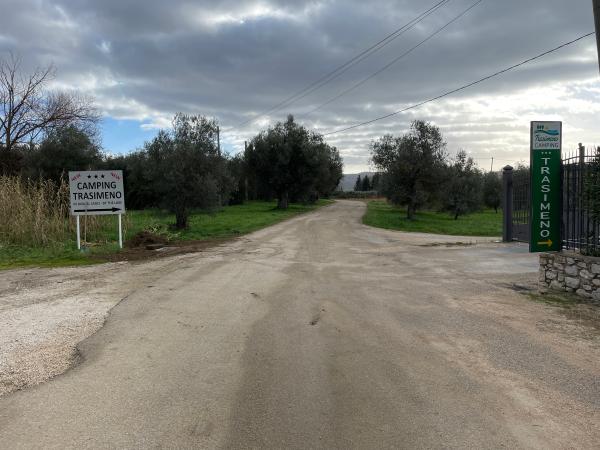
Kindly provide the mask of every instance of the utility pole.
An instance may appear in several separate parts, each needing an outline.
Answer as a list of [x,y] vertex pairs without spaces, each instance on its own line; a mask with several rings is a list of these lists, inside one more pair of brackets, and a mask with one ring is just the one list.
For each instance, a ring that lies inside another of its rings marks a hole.
[[491,167],[490,172],[494,172],[493,171],[494,158],[492,156],[491,161]]
[[[218,154],[219,159],[221,156],[220,136],[220,128],[221,127],[217,126],[217,141],[218,147],[217,145]],[[218,197],[219,205],[220,207],[223,206],[223,203],[221,194],[219,192]]]
[[597,45],[599,64],[599,71],[600,69],[600,0],[592,0],[595,20],[595,26]]
[[[247,203],[249,199],[248,184],[247,167],[244,167],[244,186],[245,196],[245,200]],[[247,149],[247,141],[244,141],[244,156],[246,155]]]

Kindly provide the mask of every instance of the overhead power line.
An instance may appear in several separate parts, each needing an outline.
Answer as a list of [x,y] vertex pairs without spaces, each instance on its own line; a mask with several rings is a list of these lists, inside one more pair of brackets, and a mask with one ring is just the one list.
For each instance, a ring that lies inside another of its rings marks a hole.
[[452,0],[441,0],[430,8],[368,48],[364,50],[343,64],[315,81],[296,93],[267,110],[239,124],[238,128],[254,121],[270,113],[274,112],[303,98],[309,95],[340,76],[352,67],[380,50],[411,29],[423,20],[451,1]]
[[402,109],[373,119],[350,126],[337,130],[322,134],[325,136],[336,134],[360,127],[385,119],[433,102],[469,88],[522,66],[541,58],[580,41],[595,34],[595,31],[581,36],[573,40],[521,62],[494,73],[485,77],[462,86],[432,98],[412,105]]
[[484,1],[482,0],[478,0],[473,4],[433,33],[405,52],[400,55],[378,70],[342,92],[301,116],[305,117],[321,109],[358,88],[381,73],[385,71],[418,48],[427,42],[432,39],[461,18],[478,5]]

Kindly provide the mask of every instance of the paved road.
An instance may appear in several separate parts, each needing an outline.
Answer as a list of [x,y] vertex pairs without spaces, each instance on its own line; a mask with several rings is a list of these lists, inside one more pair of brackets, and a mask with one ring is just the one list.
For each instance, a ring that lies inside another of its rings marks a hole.
[[555,309],[533,301],[516,291],[536,281],[536,260],[520,245],[508,247],[488,242],[469,246],[455,244],[470,239],[396,233],[362,226],[363,203],[345,201],[289,221],[190,259],[173,261],[180,265],[155,275],[155,281],[137,290],[113,310],[104,328],[79,345],[82,363],[50,382],[0,398],[0,448],[324,448],[328,449],[439,448],[596,448],[600,439],[600,341],[584,327]]

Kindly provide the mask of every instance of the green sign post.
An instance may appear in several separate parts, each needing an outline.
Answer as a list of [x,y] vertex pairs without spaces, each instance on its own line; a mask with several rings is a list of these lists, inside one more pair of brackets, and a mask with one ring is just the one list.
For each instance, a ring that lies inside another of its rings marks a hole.
[[560,184],[561,172],[562,122],[531,122],[531,153],[530,157],[531,181],[531,218],[530,252],[561,251],[561,193]]

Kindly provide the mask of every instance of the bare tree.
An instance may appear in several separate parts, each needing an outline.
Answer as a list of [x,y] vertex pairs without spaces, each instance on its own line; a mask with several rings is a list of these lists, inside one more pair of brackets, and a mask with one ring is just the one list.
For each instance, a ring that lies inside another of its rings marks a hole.
[[16,145],[36,142],[41,135],[48,133],[55,129],[71,125],[84,129],[92,130],[100,117],[90,98],[74,92],[52,92],[45,89],[54,76],[55,71],[53,66],[39,67],[27,75],[21,73],[21,63],[20,59],[11,54],[9,59],[0,59],[0,142],[6,152],[10,152]]

